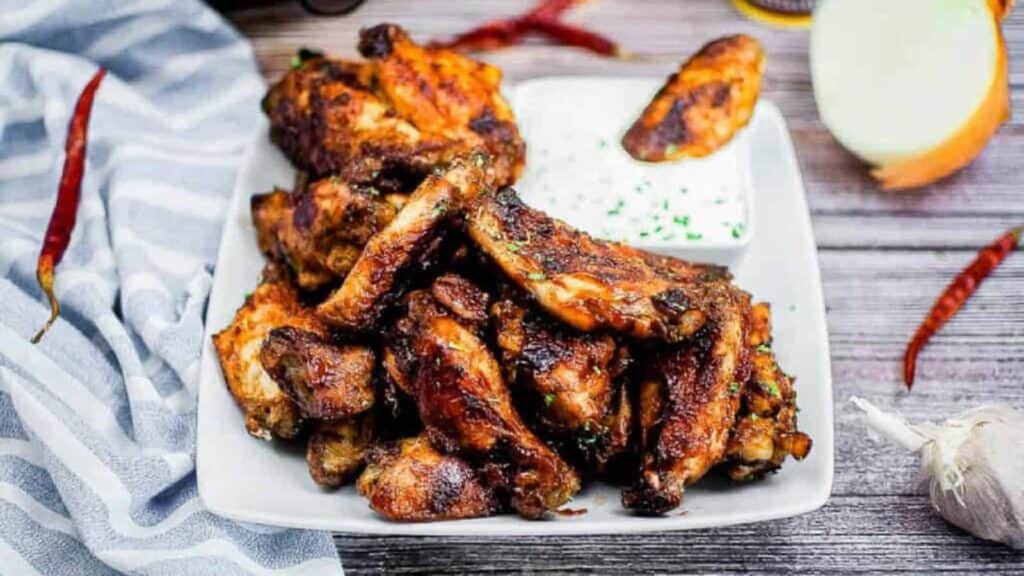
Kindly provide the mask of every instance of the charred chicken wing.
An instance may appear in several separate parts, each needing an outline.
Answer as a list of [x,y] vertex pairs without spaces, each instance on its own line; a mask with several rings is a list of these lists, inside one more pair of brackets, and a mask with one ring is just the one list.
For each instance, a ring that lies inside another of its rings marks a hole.
[[300,304],[295,289],[284,281],[274,280],[261,283],[237,312],[233,322],[213,337],[228,388],[245,413],[247,429],[251,435],[266,440],[273,437],[292,438],[298,434],[301,421],[299,409],[264,368],[260,359],[260,352],[265,338],[275,328],[291,326],[322,335],[326,333],[326,328],[309,309]]
[[271,122],[271,136],[295,165],[317,177],[336,174],[348,182],[369,182],[388,177],[414,182],[435,167],[474,150],[486,151],[495,161],[488,167],[496,184],[511,184],[522,170],[525,152],[512,112],[499,90],[501,71],[448,50],[423,48],[412,42],[401,28],[387,23],[361,31],[359,50],[370,61],[360,63],[316,58],[306,61],[271,88],[262,105]]
[[492,307],[498,346],[508,375],[517,383],[533,391],[542,408],[539,420],[547,430],[562,432],[582,430],[595,434],[603,430],[605,417],[610,410],[613,390],[611,365],[615,359],[617,346],[613,338],[607,335],[590,334],[574,332],[507,298]]
[[369,500],[372,509],[386,518],[397,521],[424,521],[468,518],[486,516],[498,510],[499,506],[492,492],[479,481],[474,470],[464,461],[455,456],[443,454],[435,449],[426,437],[421,436],[375,446],[369,453],[367,467],[357,481],[358,491]]
[[265,369],[297,406],[304,417],[322,419],[339,419],[355,415],[370,409],[374,400],[373,374],[375,363],[375,355],[372,349],[362,346],[338,345],[314,333],[290,327],[272,329],[262,347],[260,358]]
[[547,312],[575,329],[587,332],[599,329],[609,329],[643,339],[682,340],[694,334],[705,323],[708,304],[703,285],[693,282],[680,282],[674,274],[660,274],[637,250],[615,243],[593,239],[588,235],[523,204],[512,189],[505,188],[495,194],[482,196],[468,212],[468,234],[478,248],[488,255],[513,282],[531,294]]
[[251,201],[251,210],[260,248],[270,258],[287,263],[293,271],[297,285],[306,290],[314,290],[343,278],[350,271],[368,240],[387,225],[394,217],[402,200],[398,194],[384,195],[373,186],[349,185],[336,178],[327,178],[310,184],[308,188],[291,194],[278,190],[267,194],[254,196]]
[[751,331],[748,338],[752,367],[749,379],[744,387],[740,415],[727,445],[725,469],[733,480],[751,480],[780,468],[785,458],[791,455],[799,461],[806,457],[811,447],[811,438],[797,429],[796,395],[792,378],[779,367],[770,345],[770,307],[763,302],[753,306]]
[[367,415],[361,415],[356,417],[318,422],[307,442],[306,460],[311,477],[319,485],[330,488],[338,487],[352,480],[363,467],[366,454],[371,444],[373,431],[372,419]]
[[459,455],[485,470],[486,484],[508,499],[512,508],[524,517],[535,518],[564,504],[579,490],[579,476],[525,425],[514,407],[496,360],[474,330],[463,325],[426,291],[410,293],[407,299],[409,310],[402,327],[403,335],[393,342],[399,367],[407,373],[408,386],[415,399],[428,437],[442,452]]
[[652,162],[669,161],[687,157],[702,157],[710,154],[725,144],[749,122],[759,95],[764,61],[763,50],[757,41],[745,35],[737,35],[716,40],[708,44],[682,66],[677,74],[672,75],[621,140],[624,147],[635,159]]
[[714,302],[712,319],[695,341],[654,352],[648,377],[654,383],[644,385],[641,391],[641,422],[647,426],[647,440],[640,473],[633,486],[623,493],[623,506],[643,513],[660,514],[677,507],[681,502],[684,487],[700,479],[714,465],[722,459],[740,401],[740,383],[746,381],[748,348],[746,344],[749,303],[749,296],[721,282],[709,286]]
[[386,306],[401,296],[402,275],[425,263],[439,248],[447,222],[461,213],[465,204],[481,193],[488,186],[483,167],[486,163],[481,155],[470,158],[458,158],[444,170],[427,177],[392,221],[369,241],[341,286],[324,302],[318,306],[317,312],[326,322],[339,328],[357,331],[367,331],[373,328]]

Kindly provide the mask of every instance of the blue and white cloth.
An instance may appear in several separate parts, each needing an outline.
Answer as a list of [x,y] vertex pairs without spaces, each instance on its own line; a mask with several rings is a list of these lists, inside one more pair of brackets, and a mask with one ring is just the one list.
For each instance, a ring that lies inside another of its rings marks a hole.
[[[212,10],[191,0],[43,0],[0,0],[0,574],[13,576],[128,573],[153,575],[244,574],[342,574],[330,534],[240,524],[211,515],[198,500],[195,476],[196,387],[205,307],[223,219],[243,150],[259,113],[258,104],[263,88],[249,45]],[[48,315],[35,280],[35,262],[56,194],[69,118],[79,93],[100,64],[109,69],[95,100],[89,131],[87,163],[76,230],[56,277],[56,293],[62,304],[62,317],[37,347],[27,341]]]

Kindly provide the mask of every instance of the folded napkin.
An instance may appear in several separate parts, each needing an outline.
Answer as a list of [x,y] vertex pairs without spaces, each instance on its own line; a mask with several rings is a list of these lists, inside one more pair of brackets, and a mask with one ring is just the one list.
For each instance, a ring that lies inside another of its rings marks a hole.
[[[0,555],[0,575],[116,574],[342,574],[330,534],[255,526],[229,521],[206,512],[198,497],[195,476],[196,389],[205,307],[223,219],[243,151],[259,113],[258,104],[263,88],[249,45],[213,11],[193,1],[0,0]],[[35,281],[35,262],[55,199],[69,117],[79,93],[100,64],[108,69],[95,101],[89,129],[88,154],[76,230],[56,277],[56,293],[62,304],[62,317],[37,347],[27,341],[48,315]]]

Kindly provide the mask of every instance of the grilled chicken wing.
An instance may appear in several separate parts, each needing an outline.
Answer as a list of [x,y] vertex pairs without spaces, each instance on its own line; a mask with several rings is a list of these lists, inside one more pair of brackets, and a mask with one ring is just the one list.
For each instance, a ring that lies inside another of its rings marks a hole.
[[489,515],[500,508],[492,492],[481,483],[469,465],[458,457],[439,453],[423,435],[377,446],[370,451],[367,467],[357,481],[358,492],[368,498],[372,509],[390,520],[401,521],[425,521],[479,517]]
[[423,267],[431,254],[438,250],[446,224],[450,219],[461,214],[465,204],[483,191],[488,185],[482,166],[487,165],[482,156],[456,159],[445,171],[427,177],[388,226],[371,238],[341,286],[324,302],[318,306],[317,312],[326,322],[340,328],[358,331],[367,331],[372,329],[386,306],[401,296],[402,276],[418,266]]
[[771,349],[770,308],[765,302],[753,306],[751,329],[748,338],[752,368],[750,377],[744,387],[740,413],[727,446],[725,468],[733,480],[750,480],[778,469],[788,454],[801,461],[808,454],[812,443],[807,435],[797,430],[796,397],[792,379],[779,366]]
[[291,327],[272,329],[261,348],[260,359],[265,369],[297,406],[304,417],[323,419],[341,419],[364,412],[373,405],[374,398],[373,373],[375,365],[375,355],[372,349],[363,346],[337,345],[317,334]]
[[646,445],[641,470],[634,486],[623,492],[623,505],[642,513],[661,514],[681,504],[683,488],[696,481],[722,459],[740,401],[740,382],[746,381],[748,348],[746,343],[749,307],[749,296],[719,281],[709,286],[714,302],[712,318],[704,332],[693,342],[656,352],[651,362],[648,378],[654,383],[642,385],[640,395],[641,424],[645,426]]
[[319,485],[331,488],[338,487],[352,480],[363,467],[364,461],[372,440],[373,428],[373,419],[365,414],[350,418],[318,422],[307,442],[306,460],[311,477]]
[[428,292],[420,290],[409,294],[406,299],[407,315],[398,323],[396,336],[390,343],[397,368],[418,405],[419,413],[431,442],[443,452],[460,455],[485,471],[486,484],[510,500],[511,507],[524,517],[536,518],[568,501],[580,487],[578,475],[525,425],[514,407],[497,362],[473,328],[464,325]]
[[506,299],[496,303],[492,308],[498,344],[507,375],[519,385],[533,391],[541,406],[539,421],[546,430],[558,432],[585,431],[588,437],[595,437],[604,433],[604,419],[610,410],[612,398],[612,364],[616,357],[617,346],[613,338],[607,335],[572,332],[510,299]]
[[701,157],[710,154],[725,144],[750,120],[759,95],[764,61],[763,50],[757,41],[745,35],[737,35],[716,40],[708,44],[682,66],[676,75],[672,75],[621,140],[623,146],[635,159],[654,162],[675,160],[686,157]]
[[345,277],[354,265],[367,241],[393,219],[403,201],[402,196],[397,194],[384,195],[373,186],[349,185],[336,178],[327,178],[310,184],[308,188],[291,195],[279,189],[267,194],[252,196],[251,211],[260,248],[270,258],[288,263],[293,271],[298,285],[305,290],[314,290]]
[[511,109],[499,92],[500,70],[447,50],[422,48],[411,41],[401,28],[387,23],[361,31],[359,50],[370,61],[361,63],[315,58],[305,62],[270,89],[262,105],[271,122],[271,136],[295,165],[317,177],[335,173],[348,182],[368,182],[390,177],[412,182],[438,165],[475,150],[484,150],[495,159],[489,170],[497,184],[513,183],[523,168],[525,152]]
[[[692,335],[704,324],[709,303],[701,283],[681,281],[685,263],[679,263],[680,270],[673,272],[666,257],[652,259],[639,251],[620,244],[598,240],[523,204],[513,190],[506,188],[494,194],[481,197],[469,211],[467,223],[469,235],[473,242],[498,265],[510,280],[533,295],[539,305],[556,318],[576,329],[587,332],[599,329],[609,329],[645,339],[682,340]],[[690,264],[702,274],[720,274],[718,267],[704,268]]]
[[309,309],[300,304],[295,289],[284,281],[276,280],[261,283],[237,312],[232,323],[213,337],[228,388],[245,413],[247,429],[251,435],[266,440],[273,437],[292,438],[300,431],[301,416],[298,408],[263,367],[260,358],[261,347],[265,338],[275,328],[291,326],[322,335],[326,335],[326,328]]

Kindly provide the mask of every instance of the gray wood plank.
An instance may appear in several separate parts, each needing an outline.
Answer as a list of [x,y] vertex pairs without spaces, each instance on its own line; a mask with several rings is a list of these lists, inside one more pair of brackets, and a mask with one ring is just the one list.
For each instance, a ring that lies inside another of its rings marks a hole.
[[[577,573],[614,574],[657,573],[887,573],[1024,574],[1024,554],[968,536],[933,516],[918,487],[916,459],[889,445],[876,443],[866,432],[847,398],[858,394],[917,419],[937,419],[982,402],[1003,401],[1024,409],[1024,252],[1010,258],[922,354],[915,391],[908,395],[900,387],[902,347],[939,292],[979,248],[1011,226],[1024,222],[1024,196],[1020,159],[1024,157],[1024,117],[1018,112],[973,165],[947,181],[913,193],[878,192],[862,165],[835,142],[818,120],[807,65],[807,32],[771,30],[743,20],[722,0],[595,0],[571,12],[569,19],[609,34],[644,57],[630,62],[610,61],[576,50],[531,44],[481,56],[502,68],[509,82],[550,74],[666,76],[688,54],[711,37],[740,32],[752,33],[765,44],[769,57],[763,96],[777,102],[789,122],[806,183],[822,270],[833,358],[836,423],[836,473],[832,500],[821,510],[798,518],[713,530],[621,536],[542,538],[431,538],[337,535],[336,542],[348,574]],[[319,47],[337,55],[354,56],[354,39],[359,27],[389,20],[402,24],[418,39],[445,36],[499,15],[516,13],[533,4],[533,0],[416,1],[370,0],[352,16],[343,18],[310,18],[293,1],[237,10],[228,15],[252,41],[267,80],[278,78],[299,46]],[[1012,62],[1024,60],[1024,9],[1003,23]],[[1024,108],[1024,68],[1011,66],[1012,100],[1016,109]]]

